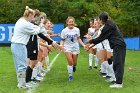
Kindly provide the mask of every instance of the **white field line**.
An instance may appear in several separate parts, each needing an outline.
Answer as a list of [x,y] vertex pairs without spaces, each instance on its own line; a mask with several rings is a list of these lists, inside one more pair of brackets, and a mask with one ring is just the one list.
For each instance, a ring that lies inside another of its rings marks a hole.
[[[61,52],[55,56],[48,67],[47,68],[46,74],[47,73],[48,73],[52,67],[57,58]],[[39,85],[40,84],[36,84],[38,85],[32,88],[30,88],[24,93],[34,93],[32,92],[36,90],[36,89]]]

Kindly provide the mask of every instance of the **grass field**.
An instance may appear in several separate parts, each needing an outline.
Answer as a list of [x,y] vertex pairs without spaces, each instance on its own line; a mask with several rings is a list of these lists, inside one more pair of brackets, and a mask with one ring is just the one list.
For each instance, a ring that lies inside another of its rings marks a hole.
[[[104,78],[103,78],[99,75],[99,71],[94,69],[91,71],[88,70],[88,53],[83,50],[85,49],[81,48],[81,52],[79,56],[77,68],[77,71],[72,75],[74,76],[74,80],[72,81],[68,81],[67,64],[67,62],[63,53],[61,53],[53,65],[52,69],[51,67],[51,71],[49,71],[45,77],[44,81],[40,82],[38,87],[32,92],[35,93],[140,93],[140,51],[133,51],[127,50],[126,61],[125,65],[124,84],[124,88],[120,89],[110,89],[109,87],[110,83],[105,82]],[[10,47],[0,47],[0,93],[26,93],[27,91],[22,89],[18,89],[17,86],[16,77],[13,59],[11,53]],[[50,60],[51,58],[51,61],[56,54],[55,52],[50,55]],[[131,69],[133,70],[128,70],[129,67],[133,68]]]

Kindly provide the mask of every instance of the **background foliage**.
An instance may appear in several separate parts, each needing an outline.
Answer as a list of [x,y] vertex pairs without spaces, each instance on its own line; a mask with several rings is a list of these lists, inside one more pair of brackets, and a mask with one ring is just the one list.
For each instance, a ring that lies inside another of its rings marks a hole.
[[27,5],[30,7],[35,9],[35,8],[46,13],[53,23],[61,23],[65,24],[65,21],[68,16],[73,16],[76,18],[76,22],[81,31],[81,33],[82,35],[86,33],[89,26],[89,20],[95,17],[100,13],[103,11],[104,11],[108,12],[112,19],[114,20],[121,30],[121,31],[125,37],[139,36],[140,34],[140,25],[139,27],[140,21],[140,14],[139,16],[140,10],[140,0],[0,0],[0,23],[14,23],[22,16],[25,9],[26,4]]

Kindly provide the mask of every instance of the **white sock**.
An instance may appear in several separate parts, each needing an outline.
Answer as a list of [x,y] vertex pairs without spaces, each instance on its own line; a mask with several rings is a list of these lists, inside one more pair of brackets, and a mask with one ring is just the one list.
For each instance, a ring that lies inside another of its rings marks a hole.
[[109,68],[108,68],[110,76],[114,79],[115,79],[115,74],[113,68],[113,64],[109,65]]
[[105,63],[103,61],[101,64],[101,73],[106,73]]
[[48,67],[49,65],[49,56],[47,56],[46,58],[45,56],[46,64]]
[[42,69],[42,64],[43,66],[42,62],[39,61],[37,65],[38,65],[38,67],[39,73],[40,73]]
[[72,76],[73,70],[73,66],[68,65],[67,68],[68,68],[68,72],[69,76]]
[[36,65],[33,69],[32,76],[32,80],[34,77],[35,79],[37,75],[39,71],[38,72],[38,67]]
[[112,76],[113,70],[113,69],[108,63],[108,61],[104,61],[104,65],[107,71],[107,76]]
[[92,65],[93,54],[91,52],[89,55],[89,66],[93,66]]
[[96,66],[98,66],[98,60],[99,62],[97,55],[94,55],[95,65]]

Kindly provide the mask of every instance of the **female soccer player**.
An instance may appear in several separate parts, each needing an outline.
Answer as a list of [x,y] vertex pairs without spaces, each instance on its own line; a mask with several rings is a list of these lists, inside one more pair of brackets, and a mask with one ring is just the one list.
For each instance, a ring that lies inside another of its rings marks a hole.
[[[29,82],[34,83],[30,81],[37,81],[40,79],[36,80],[38,79],[34,77],[36,77],[35,70],[37,66],[38,60],[37,62],[38,52],[38,36],[44,40],[47,41],[49,40],[49,42],[47,42],[51,44],[52,42],[52,40],[50,40],[44,35],[41,33],[37,34],[39,35],[30,35],[30,38],[27,44],[27,51],[28,59],[29,59],[27,68],[26,73],[26,83],[31,83]],[[35,9],[34,10],[35,15],[34,18],[35,16],[34,21],[33,19],[31,23],[36,24],[34,25],[39,25],[42,20],[42,23],[45,17],[46,19],[46,15],[45,12],[42,16],[42,14],[39,10]],[[53,45],[45,45],[45,47],[50,48],[51,50],[52,46]],[[30,78],[33,77],[32,79]],[[33,75],[32,73],[33,71]]]
[[[89,70],[93,69],[92,68],[92,62],[93,56],[94,54],[94,59],[95,63],[94,64],[94,68],[97,69],[98,63],[98,58],[96,54],[97,50],[95,45],[94,47],[90,48],[89,53]],[[85,34],[86,39],[88,40],[92,38],[93,35],[94,37],[95,32],[94,23],[94,19],[91,19],[90,22],[90,28],[88,28],[88,32],[86,36]]]
[[70,16],[71,17],[68,17],[66,21],[67,27],[62,30],[61,35],[62,41],[61,39],[60,46],[64,47],[64,51],[68,62],[68,69],[69,79],[70,81],[73,80],[72,73],[76,71],[77,60],[79,52],[80,52],[79,49],[79,42],[83,47],[85,46],[81,39],[80,38],[80,32],[79,28],[75,27],[75,21],[74,17]]
[[89,50],[90,47],[89,46],[90,44],[95,45],[101,42],[106,39],[108,39],[111,47],[113,50],[113,69],[115,73],[116,83],[112,85],[110,85],[110,88],[121,88],[123,87],[122,83],[123,83],[124,65],[125,61],[126,49],[126,45],[121,34],[119,29],[116,24],[112,21],[108,19],[108,14],[103,12],[104,13],[102,13],[99,15],[100,23],[104,25],[103,29],[101,30],[101,34],[98,38],[90,40],[89,43],[91,43],[86,45],[86,49]]

